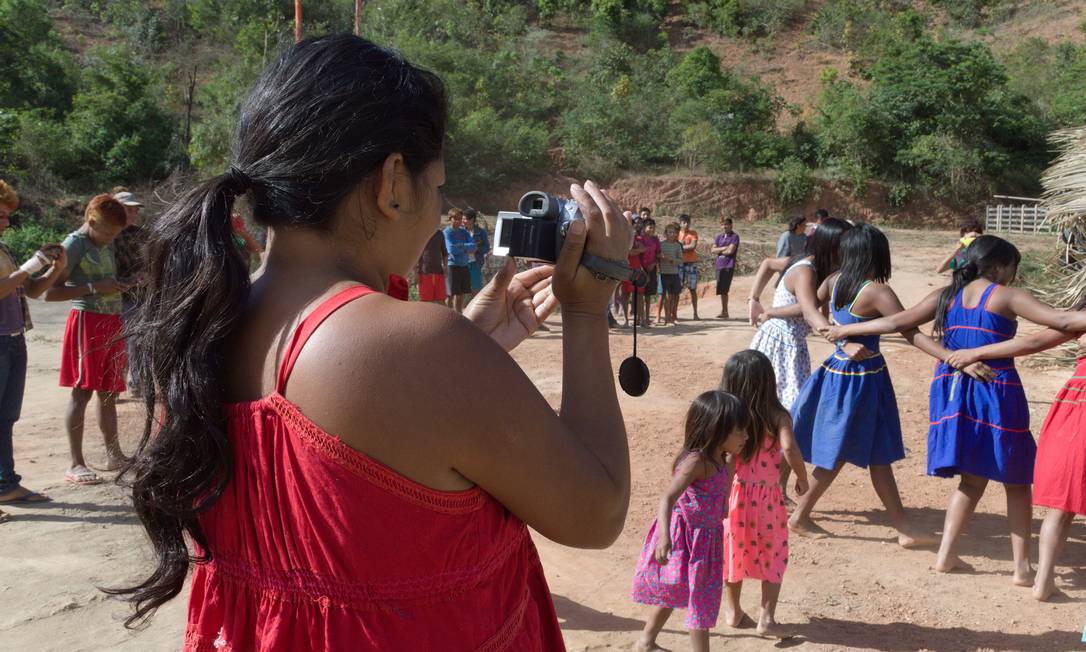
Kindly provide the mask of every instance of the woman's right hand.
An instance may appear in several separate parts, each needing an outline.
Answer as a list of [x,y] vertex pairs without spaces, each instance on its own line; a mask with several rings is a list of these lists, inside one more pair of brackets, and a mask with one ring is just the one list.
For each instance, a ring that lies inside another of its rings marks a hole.
[[625,261],[633,243],[633,227],[615,203],[593,181],[587,181],[583,187],[577,184],[571,186],[572,197],[577,201],[584,220],[573,223],[567,234],[554,271],[551,289],[561,304],[563,313],[583,313],[603,318],[614,291],[615,281],[600,281],[586,268],[579,264],[584,251],[602,258],[617,261]]
[[946,364],[956,369],[962,369],[976,362],[980,359],[975,353],[975,349],[960,349],[952,352],[945,360]]
[[996,379],[996,372],[984,363],[978,361],[964,366],[960,371],[981,382],[990,382]]
[[759,318],[764,313],[765,309],[758,300],[752,299],[748,299],[748,317],[750,325],[755,327],[759,326],[761,322]]
[[655,548],[654,553],[655,560],[662,565],[667,564],[673,545],[669,535],[659,535]]

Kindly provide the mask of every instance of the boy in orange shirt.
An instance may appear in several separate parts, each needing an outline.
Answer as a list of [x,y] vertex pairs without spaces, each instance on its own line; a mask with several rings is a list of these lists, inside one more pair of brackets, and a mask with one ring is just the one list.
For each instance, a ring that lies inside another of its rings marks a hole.
[[697,299],[698,269],[697,270],[698,256],[696,249],[698,242],[698,233],[691,228],[691,217],[687,214],[681,214],[679,218],[680,228],[678,241],[683,244],[683,259],[680,268],[680,277],[682,286],[688,288],[690,292],[694,320],[699,320]]

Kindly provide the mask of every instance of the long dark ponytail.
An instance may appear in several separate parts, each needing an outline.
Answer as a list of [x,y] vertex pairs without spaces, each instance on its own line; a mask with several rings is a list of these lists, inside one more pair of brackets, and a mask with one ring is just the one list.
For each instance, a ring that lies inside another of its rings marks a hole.
[[[352,35],[335,35],[304,40],[292,46],[264,72],[242,108],[235,135],[230,170],[186,192],[154,226],[146,253],[149,270],[138,313],[126,334],[134,341],[132,363],[147,412],[143,432],[134,460],[121,477],[131,486],[135,509],[153,545],[158,567],[135,587],[108,590],[133,602],[134,612],[125,624],[135,626],[180,592],[191,561],[208,559],[214,554],[196,519],[216,501],[232,477],[233,457],[223,412],[225,344],[237,328],[249,291],[248,271],[232,240],[231,213],[235,198],[248,193],[255,221],[263,226],[326,229],[340,203],[392,153],[401,153],[409,170],[416,174],[442,155],[447,117],[446,95],[441,79],[406,62],[400,55]],[[194,559],[186,546],[186,534],[195,542],[200,557]]]
[[885,283],[891,277],[891,257],[888,239],[880,230],[869,224],[860,224],[847,232],[840,238],[840,275],[836,281],[834,309],[841,309],[850,304],[868,280],[872,280],[878,283]]
[[954,271],[951,284],[944,288],[938,300],[933,328],[933,336],[938,339],[942,337],[945,331],[948,310],[958,294],[966,285],[979,278],[983,277],[993,281],[998,270],[1013,266],[1016,269],[1021,260],[1020,252],[1013,244],[999,237],[988,235],[981,235],[974,240],[965,251],[961,263]]

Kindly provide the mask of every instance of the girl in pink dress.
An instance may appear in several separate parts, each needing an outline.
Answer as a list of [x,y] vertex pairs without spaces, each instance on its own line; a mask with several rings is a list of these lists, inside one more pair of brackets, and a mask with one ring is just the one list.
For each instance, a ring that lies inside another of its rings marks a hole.
[[775,375],[769,358],[759,351],[746,350],[733,355],[725,365],[721,388],[738,397],[750,410],[750,436],[736,458],[734,482],[731,491],[724,539],[727,597],[725,616],[729,626],[738,627],[750,621],[739,605],[743,579],[762,580],[761,611],[757,625],[758,635],[773,638],[786,638],[775,621],[775,611],[788,558],[788,528],[784,497],[779,481],[782,455],[795,475],[797,496],[805,494],[808,488],[807,473],[792,431],[792,419],[777,397]]
[[708,630],[715,626],[721,600],[724,566],[723,543],[723,520],[726,515],[729,480],[726,458],[735,456],[747,441],[748,411],[739,399],[723,391],[713,390],[699,395],[687,412],[684,445],[673,465],[672,482],[660,500],[658,515],[647,535],[639,560],[633,584],[632,597],[635,602],[653,606],[637,647],[640,651],[658,649],[655,639],[675,608],[688,609],[686,625],[689,630],[693,651],[709,650]]

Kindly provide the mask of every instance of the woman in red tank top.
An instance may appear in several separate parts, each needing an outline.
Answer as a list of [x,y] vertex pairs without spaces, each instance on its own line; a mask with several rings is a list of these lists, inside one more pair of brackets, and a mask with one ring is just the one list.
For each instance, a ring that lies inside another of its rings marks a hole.
[[[242,109],[229,172],[197,186],[178,201],[158,223],[148,251],[152,277],[132,335],[148,418],[130,477],[137,511],[156,551],[157,568],[141,585],[116,591],[134,602],[133,625],[179,593],[189,570],[193,572],[184,650],[559,650],[564,647],[542,567],[526,525],[560,544],[605,547],[621,532],[629,496],[629,454],[609,357],[605,306],[615,287],[579,266],[582,251],[621,260],[632,242],[631,227],[604,192],[591,183],[570,188],[586,219],[572,226],[558,264],[517,274],[510,261],[460,317],[442,306],[393,300],[384,294],[389,275],[406,275],[441,218],[446,101],[441,80],[361,38],[345,35],[309,39],[296,44],[265,72]],[[560,301],[563,306],[563,391],[560,411],[553,410],[507,352],[532,333]],[[230,213],[241,194],[270,233],[263,268],[251,280],[231,239]]]

